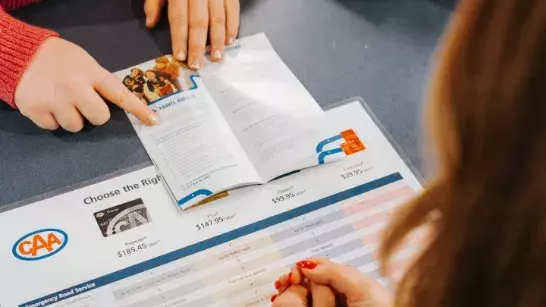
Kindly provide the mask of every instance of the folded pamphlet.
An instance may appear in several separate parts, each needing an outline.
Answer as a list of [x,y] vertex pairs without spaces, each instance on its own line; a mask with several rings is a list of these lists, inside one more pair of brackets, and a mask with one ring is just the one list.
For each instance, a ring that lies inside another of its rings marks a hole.
[[264,34],[257,34],[237,41],[226,49],[222,63],[209,63],[198,73],[188,69],[186,65],[176,61],[170,56],[165,56],[122,71],[115,73],[131,91],[158,114],[161,124],[151,127],[141,124],[135,117],[129,115],[134,128],[179,208],[184,209],[197,205],[207,198],[230,189],[249,185],[264,184],[287,173],[335,160],[362,150],[364,146],[352,131],[336,132],[330,128],[324,112],[274,50]]

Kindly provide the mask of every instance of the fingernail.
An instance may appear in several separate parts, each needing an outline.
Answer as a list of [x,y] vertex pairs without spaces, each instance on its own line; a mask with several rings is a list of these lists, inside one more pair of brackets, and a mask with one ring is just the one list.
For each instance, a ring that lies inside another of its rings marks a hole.
[[149,26],[150,26],[152,22],[152,18],[148,16],[146,19],[146,25]]
[[288,274],[288,280],[290,285],[293,285],[294,284],[293,280],[293,276],[291,272]]
[[214,50],[213,56],[214,58],[219,60],[220,59],[222,58],[222,54],[220,50],[216,50],[215,52]]
[[315,261],[311,260],[305,260],[297,263],[297,265],[299,268],[311,270],[315,268],[316,268],[317,264]]
[[195,70],[199,70],[200,68],[200,64],[198,60],[196,60],[192,65],[191,63],[191,68]]
[[275,288],[275,289],[279,289],[281,285],[280,280],[276,280],[274,284]]
[[179,51],[176,55],[176,56],[179,61],[183,61],[186,60],[186,54],[185,52],[181,50],[182,51]]
[[156,116],[155,112],[151,112],[148,116],[148,118],[149,124],[153,126],[158,124],[159,123],[159,119],[157,115]]
[[229,45],[233,44],[235,39],[233,39],[235,38],[231,36],[229,37],[227,43],[228,41],[228,45]]
[[271,299],[271,302],[274,302],[277,297],[277,294],[275,294],[271,297],[270,301]]

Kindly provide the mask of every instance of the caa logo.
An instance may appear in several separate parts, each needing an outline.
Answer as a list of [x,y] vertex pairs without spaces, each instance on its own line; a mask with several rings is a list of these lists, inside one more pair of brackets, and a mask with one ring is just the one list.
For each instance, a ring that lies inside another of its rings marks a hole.
[[68,241],[68,236],[64,231],[57,229],[44,229],[40,230],[34,231],[24,236],[15,243],[12,250],[13,255],[17,258],[24,261],[35,261],[50,257],[61,251],[66,245]]

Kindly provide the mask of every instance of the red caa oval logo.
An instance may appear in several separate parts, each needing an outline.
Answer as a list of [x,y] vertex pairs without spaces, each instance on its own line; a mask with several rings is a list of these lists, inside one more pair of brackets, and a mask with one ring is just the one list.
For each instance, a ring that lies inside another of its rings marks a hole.
[[17,258],[24,261],[34,261],[50,257],[61,251],[66,245],[68,241],[68,236],[64,231],[57,229],[44,229],[40,230],[34,231],[24,236],[15,243],[12,249],[13,255]]

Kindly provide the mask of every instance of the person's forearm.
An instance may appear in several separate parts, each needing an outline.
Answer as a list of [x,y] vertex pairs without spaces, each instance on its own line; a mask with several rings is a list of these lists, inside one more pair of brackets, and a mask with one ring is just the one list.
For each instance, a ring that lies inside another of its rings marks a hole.
[[[55,32],[29,25],[18,20],[12,17],[0,7],[0,100],[4,101],[15,108],[15,100],[14,98],[15,90],[20,79],[39,46],[48,38],[54,36],[58,36]],[[0,4],[4,5],[7,4],[12,6],[18,3],[32,2],[29,0],[22,1],[8,0],[0,0]]]

